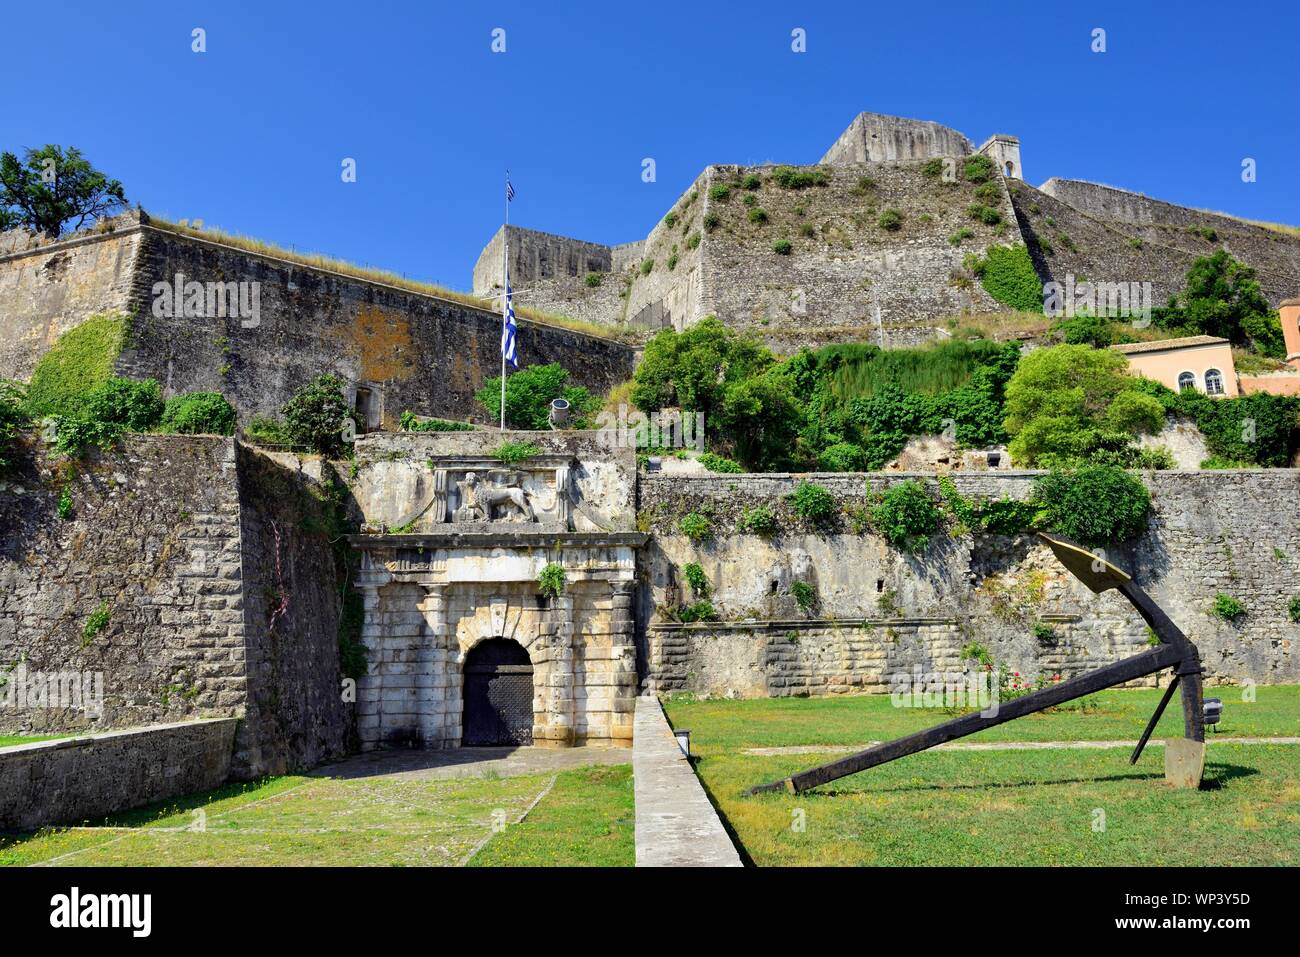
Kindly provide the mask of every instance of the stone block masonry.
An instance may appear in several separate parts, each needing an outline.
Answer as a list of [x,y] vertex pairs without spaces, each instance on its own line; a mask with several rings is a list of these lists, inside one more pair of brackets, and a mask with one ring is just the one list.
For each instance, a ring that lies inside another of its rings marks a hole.
[[[119,375],[158,379],[167,395],[199,390],[221,391],[237,407],[242,422],[257,414],[276,415],[295,390],[323,372],[339,374],[351,390],[368,388],[380,424],[395,429],[402,411],[464,419],[478,409],[473,396],[486,379],[499,374],[500,314],[485,304],[482,308],[374,279],[365,278],[150,225],[147,216],[137,213],[111,222],[114,229],[0,255],[0,377],[28,378],[38,358],[62,333],[98,311],[113,309],[134,315],[132,334],[116,366]],[[632,376],[633,350],[625,344],[521,318],[518,344],[522,366],[558,362],[571,372],[572,382],[600,393]],[[259,317],[249,325],[240,317],[172,318],[154,316],[154,284],[173,283],[179,273],[186,281],[259,284]]]
[[[236,775],[250,777],[302,768],[341,755],[350,717],[341,697],[337,641],[339,602],[328,534],[306,524],[297,500],[315,501],[296,474],[279,474],[272,464],[220,437],[132,435],[114,449],[88,455],[83,461],[56,463],[30,449],[19,471],[0,484],[0,525],[6,533],[0,545],[0,677],[27,692],[0,710],[0,730],[18,733],[94,732],[202,717],[242,717],[232,766]],[[71,695],[41,694],[35,676],[79,675],[103,691],[93,708]],[[71,505],[61,517],[60,499]]]
[[[638,573],[644,688],[736,696],[839,693],[881,689],[889,674],[915,669],[943,671],[955,663],[966,643],[979,642],[999,661],[1029,676],[1078,673],[1144,650],[1148,640],[1145,624],[1123,598],[1111,592],[1096,597],[1067,573],[1032,535],[935,535],[919,554],[896,549],[860,524],[876,492],[907,478],[920,479],[937,495],[933,475],[821,475],[641,476],[638,523],[653,534]],[[1154,504],[1149,529],[1141,538],[1106,551],[1111,561],[1131,573],[1199,647],[1210,683],[1293,683],[1300,679],[1300,626],[1290,620],[1287,603],[1299,593],[1300,530],[1259,503],[1300,501],[1300,470],[1143,473]],[[721,622],[680,626],[664,612],[692,599],[681,568],[692,561],[702,566]],[[979,473],[954,473],[958,490],[971,497],[1024,499],[1038,473]],[[814,527],[795,514],[787,497],[802,480],[827,487],[844,510],[833,522]],[[778,529],[771,537],[742,532],[738,524],[745,510],[761,504],[773,509]],[[678,521],[691,511],[708,517],[714,532],[709,540],[695,543],[679,532]],[[1248,611],[1229,623],[1210,613],[1219,592],[1239,598]],[[810,610],[799,607],[792,590],[798,581],[813,586],[817,600]]]
[[98,824],[105,816],[189,793],[217,788],[229,778],[237,719],[229,718],[177,723],[4,748],[0,748],[0,830],[30,831],[53,824]]

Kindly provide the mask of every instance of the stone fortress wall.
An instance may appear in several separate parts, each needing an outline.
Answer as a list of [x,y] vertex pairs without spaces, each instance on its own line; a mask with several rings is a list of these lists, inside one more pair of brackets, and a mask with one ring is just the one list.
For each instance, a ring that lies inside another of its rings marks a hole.
[[[0,377],[28,378],[37,358],[65,331],[99,310],[116,310],[133,315],[132,333],[117,364],[118,374],[159,380],[167,395],[196,390],[222,391],[237,408],[243,421],[260,414],[276,414],[297,388],[324,372],[337,372],[352,389],[363,387],[372,392],[376,425],[395,427],[402,410],[461,419],[477,408],[473,396],[486,379],[499,374],[500,312],[388,284],[153,226],[145,214],[133,213],[111,223],[113,229],[0,255],[0,313],[13,333],[0,340]],[[623,343],[521,318],[519,346],[523,365],[562,361],[575,382],[600,393],[631,376],[634,351]],[[236,316],[196,318],[156,316],[154,284],[173,283],[179,273],[186,281],[259,284],[259,316],[254,323]]]
[[[734,194],[728,206],[709,197],[709,187],[755,174],[767,180],[773,167],[709,166],[668,209],[679,216],[676,230],[661,219],[644,240],[618,247],[598,246],[588,265],[608,259],[609,278],[590,286],[576,265],[593,245],[538,233],[545,239],[525,239],[516,291],[538,309],[569,314],[644,336],[668,325],[680,329],[712,313],[734,327],[750,329],[780,352],[833,341],[883,339],[886,345],[910,345],[935,338],[937,321],[962,313],[1006,310],[964,274],[964,256],[993,244],[1026,243],[1042,280],[1064,282],[1067,274],[1102,282],[1151,282],[1155,306],[1180,289],[1190,262],[1221,247],[1257,270],[1264,292],[1275,305],[1300,289],[1300,237],[1224,215],[1194,210],[1097,184],[1051,178],[1037,190],[1025,184],[1019,139],[995,133],[977,148],[962,133],[934,122],[864,113],[855,118],[821,158],[819,168],[831,176],[830,187],[786,191],[765,182],[760,198],[769,222],[751,229]],[[1001,202],[1005,225],[994,232],[967,217],[970,189],[933,190],[918,168],[932,157],[959,160],[975,152],[992,158],[1011,190]],[[494,237],[475,268],[475,289],[481,273],[500,276],[500,252]],[[884,208],[898,209],[904,216],[902,229],[886,233],[874,224]],[[721,216],[723,228],[703,231],[697,247],[684,244],[708,214]],[[535,263],[568,263],[570,268],[532,278]],[[790,255],[774,254],[772,244],[782,238],[793,242]],[[954,246],[947,240],[963,227],[977,235]],[[876,185],[870,192],[854,188],[864,176]],[[647,275],[639,270],[647,261],[655,264]]]
[[[901,671],[958,671],[962,645],[976,640],[1002,662],[1032,678],[1042,672],[1069,676],[1142,651],[1148,645],[1145,624],[1130,605],[1113,591],[1097,597],[1075,580],[1034,536],[935,536],[919,555],[900,551],[873,534],[855,532],[849,517],[827,527],[812,528],[794,513],[786,497],[802,479],[820,483],[851,509],[868,506],[867,494],[910,476],[900,475],[819,475],[643,476],[639,485],[641,524],[653,534],[641,565],[638,602],[647,688],[732,696],[799,695],[888,690],[889,677]],[[1210,682],[1292,683],[1300,679],[1300,626],[1289,620],[1287,603],[1296,593],[1300,530],[1257,506],[1260,501],[1296,501],[1300,491],[1300,471],[1279,469],[1230,472],[1145,472],[1154,514],[1147,534],[1107,557],[1134,576],[1198,647]],[[691,598],[681,568],[699,562],[710,583],[720,623],[678,624],[656,610]],[[953,474],[958,490],[968,496],[1025,498],[1037,473],[966,473]],[[763,504],[775,511],[779,531],[771,537],[745,533],[736,525],[744,509]],[[681,517],[692,511],[709,517],[715,534],[705,543],[692,542],[677,529]],[[1217,592],[1232,594],[1244,603],[1248,612],[1233,624],[1209,613]],[[810,611],[801,610],[790,591],[796,580],[815,586],[818,604]],[[1035,621],[1048,625],[1055,635],[1046,643],[1033,635]]]

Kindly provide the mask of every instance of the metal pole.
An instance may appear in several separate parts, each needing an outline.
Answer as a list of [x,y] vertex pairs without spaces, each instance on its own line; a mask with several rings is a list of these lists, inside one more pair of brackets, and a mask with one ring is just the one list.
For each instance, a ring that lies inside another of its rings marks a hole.
[[503,317],[502,321],[501,358],[500,429],[503,433],[505,429],[506,387],[506,371],[505,340],[510,304],[508,270],[509,245],[508,240],[509,208],[509,172],[507,168],[506,175],[505,223],[503,229]]

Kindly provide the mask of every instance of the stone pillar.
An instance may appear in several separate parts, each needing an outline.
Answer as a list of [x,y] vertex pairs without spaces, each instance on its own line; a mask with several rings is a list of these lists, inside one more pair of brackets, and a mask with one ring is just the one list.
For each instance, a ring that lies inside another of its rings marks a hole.
[[457,690],[459,686],[458,664],[448,621],[445,584],[426,584],[426,596],[420,605],[430,637],[422,646],[418,659],[420,666],[416,684],[420,697],[420,732],[424,747],[441,749],[459,747],[461,735],[461,700]]
[[382,738],[382,674],[383,629],[379,619],[381,601],[377,585],[367,584],[359,586],[363,598],[364,616],[361,632],[361,640],[366,649],[368,666],[366,674],[358,679],[357,700],[356,704],[358,733],[363,751],[377,748]]
[[610,736],[613,740],[631,745],[637,688],[637,669],[635,639],[635,621],[633,601],[635,584],[631,579],[612,582],[612,603],[610,623],[611,649],[614,689],[610,719]]
[[574,691],[574,654],[573,597],[562,595],[551,600],[549,619],[548,664],[545,677],[546,685],[542,696],[543,714],[535,717],[534,744],[546,747],[571,747],[575,742]]

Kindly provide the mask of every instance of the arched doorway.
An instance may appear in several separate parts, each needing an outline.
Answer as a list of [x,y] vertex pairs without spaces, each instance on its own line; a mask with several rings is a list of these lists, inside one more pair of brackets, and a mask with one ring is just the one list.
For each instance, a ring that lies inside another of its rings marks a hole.
[[504,638],[493,638],[480,642],[466,656],[464,668],[464,705],[462,745],[467,746],[497,746],[528,745],[532,743],[533,717],[533,668],[527,652],[518,642]]

